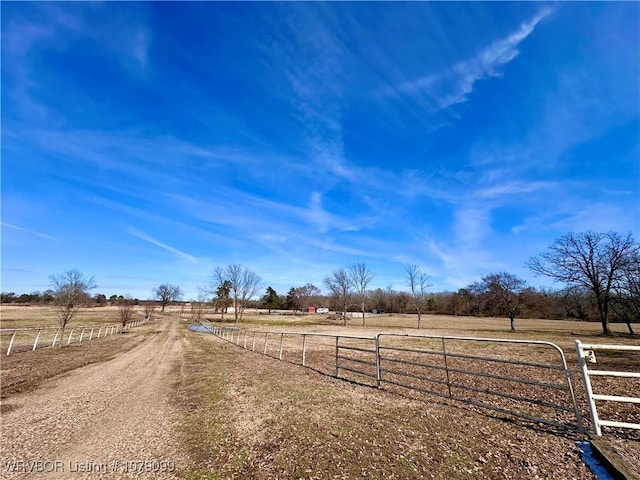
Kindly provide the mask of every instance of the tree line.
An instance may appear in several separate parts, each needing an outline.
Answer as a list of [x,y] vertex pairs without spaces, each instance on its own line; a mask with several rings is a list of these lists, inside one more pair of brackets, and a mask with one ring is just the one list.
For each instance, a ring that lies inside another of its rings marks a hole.
[[[362,261],[334,271],[322,280],[328,295],[323,295],[320,288],[310,283],[289,289],[286,295],[280,295],[269,285],[261,298],[255,298],[264,285],[261,276],[242,265],[234,264],[215,268],[209,276],[209,281],[200,288],[201,293],[193,309],[209,305],[224,318],[224,313],[233,312],[234,321],[241,321],[246,307],[300,311],[312,306],[325,306],[339,313],[345,325],[348,311],[361,311],[364,326],[367,311],[391,313],[409,313],[417,315],[417,325],[420,329],[422,313],[481,316],[507,316],[510,320],[510,329],[515,330],[516,317],[559,319],[599,320],[605,334],[610,333],[609,324],[612,320],[625,322],[630,333],[635,334],[631,324],[640,321],[640,246],[630,234],[623,236],[615,232],[599,233],[589,231],[580,233],[569,233],[559,238],[544,252],[531,258],[526,264],[535,274],[548,277],[563,285],[558,289],[537,289],[510,272],[491,273],[455,292],[429,292],[429,274],[415,263],[404,267],[406,291],[396,291],[391,288],[368,289],[375,275]],[[96,287],[92,277],[86,277],[73,269],[50,277],[52,289],[27,295],[2,294],[2,302],[57,304],[61,322],[68,323],[78,305],[91,303],[102,305],[108,302],[104,295],[89,296],[88,292]],[[183,294],[180,287],[164,283],[153,289],[153,296],[162,307],[182,300]],[[114,295],[108,300],[121,306],[139,303],[136,299]]]
[[362,262],[354,263],[345,268],[337,269],[324,279],[323,283],[329,294],[324,297],[318,287],[309,283],[299,287],[291,287],[286,296],[280,296],[270,285],[259,302],[253,299],[261,284],[261,277],[240,265],[230,265],[225,269],[218,267],[212,275],[213,283],[207,292],[214,293],[213,302],[217,306],[234,305],[235,320],[241,319],[243,310],[248,306],[276,309],[298,310],[314,306],[325,305],[340,313],[345,325],[347,311],[355,308],[361,312],[364,326],[367,311],[417,314],[417,325],[420,329],[422,312],[456,315],[489,316],[505,316],[509,318],[511,330],[515,330],[516,317],[559,319],[600,320],[604,334],[610,334],[609,322],[613,320],[625,322],[630,334],[634,334],[632,323],[640,321],[640,246],[630,234],[623,236],[615,232],[601,233],[588,231],[580,233],[570,232],[559,238],[544,252],[529,259],[526,264],[535,274],[548,277],[563,285],[560,289],[537,289],[515,275],[505,271],[492,273],[456,292],[429,293],[429,276],[418,264],[405,265],[405,281],[409,291],[395,291],[390,288],[370,290],[366,288],[376,275]]

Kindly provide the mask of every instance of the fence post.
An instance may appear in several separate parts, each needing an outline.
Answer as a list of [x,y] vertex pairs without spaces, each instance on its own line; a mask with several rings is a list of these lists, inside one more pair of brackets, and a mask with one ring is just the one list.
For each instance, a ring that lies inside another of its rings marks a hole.
[[575,344],[584,385],[588,403],[590,409],[594,431],[597,436],[602,436],[597,410],[593,397],[593,393],[588,371],[588,369],[585,358],[587,356],[584,351],[580,340],[576,340]]
[[253,334],[253,342],[252,351],[254,351],[255,353],[256,337],[256,331],[254,331]]
[[74,329],[72,328],[69,333],[67,344],[67,346],[69,346],[71,342],[73,331]]
[[38,340],[41,332],[41,329],[39,329],[37,334],[35,338],[33,346],[32,351],[36,351],[35,350],[37,347]]
[[79,343],[83,342],[82,341],[85,329],[84,327],[81,332],[81,337],[80,335]]
[[247,347],[247,338],[248,332],[245,330],[244,342],[243,347],[245,350]]
[[[52,345],[52,349],[55,346],[58,336],[60,332],[60,329],[57,329],[54,338]],[[62,337],[61,339],[61,347],[62,345]]]
[[378,389],[381,388],[381,384],[380,363],[380,351],[379,344],[380,334],[377,334],[375,338],[375,344],[376,366],[376,386]]
[[338,377],[339,369],[339,361],[338,357],[339,347],[339,336],[336,335],[335,350],[335,375],[336,379]]
[[14,331],[11,338],[8,348],[7,352],[7,356],[10,354],[14,340],[17,332],[15,329]]
[[99,339],[101,335],[102,327],[100,327],[98,332],[97,337]]
[[281,333],[280,336],[280,345],[279,356],[279,360],[282,360],[283,354],[283,333]]
[[269,332],[265,333],[264,350],[264,355],[268,354],[267,353],[267,339],[268,333]]
[[305,367],[306,365],[306,335],[304,334],[302,334],[302,366]]
[[446,376],[447,382],[447,386],[448,390],[449,398],[452,398],[450,377],[448,367],[448,363],[446,350],[445,339],[446,338],[442,337],[442,346],[444,359]]
[[89,340],[91,340],[93,335],[94,328],[91,328]]

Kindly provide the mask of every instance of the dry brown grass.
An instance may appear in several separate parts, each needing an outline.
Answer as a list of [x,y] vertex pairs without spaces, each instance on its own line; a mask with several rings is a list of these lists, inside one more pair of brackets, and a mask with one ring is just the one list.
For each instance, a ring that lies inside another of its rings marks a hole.
[[[51,306],[22,306],[2,305],[0,308],[0,328],[4,329],[21,328],[35,328],[58,327],[59,323],[56,313],[56,308]],[[104,306],[106,307],[83,308],[79,309],[77,315],[67,326],[67,328],[90,325],[111,324],[120,322],[119,311],[119,307],[115,306]],[[143,313],[143,307],[134,307],[134,313],[132,318],[137,319],[141,317]]]

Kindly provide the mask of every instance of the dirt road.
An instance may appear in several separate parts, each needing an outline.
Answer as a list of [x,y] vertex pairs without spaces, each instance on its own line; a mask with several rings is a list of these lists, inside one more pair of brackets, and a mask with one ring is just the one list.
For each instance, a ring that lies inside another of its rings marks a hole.
[[11,400],[20,405],[2,416],[1,440],[2,452],[1,478],[86,479],[101,478],[174,478],[173,472],[182,467],[184,460],[174,439],[173,428],[178,416],[172,403],[176,383],[179,379],[182,345],[178,332],[178,321],[174,319],[161,319],[146,328],[156,329],[141,345],[111,360],[81,368],[49,380],[35,391],[20,395]]

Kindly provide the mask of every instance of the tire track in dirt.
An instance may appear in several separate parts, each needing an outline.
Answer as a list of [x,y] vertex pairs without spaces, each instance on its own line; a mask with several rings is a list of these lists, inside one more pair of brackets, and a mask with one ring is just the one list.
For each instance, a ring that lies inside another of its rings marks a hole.
[[23,472],[9,472],[7,461],[42,461],[41,471],[36,477],[73,479],[106,478],[175,478],[170,461],[178,469],[184,468],[185,461],[174,438],[174,426],[179,417],[173,404],[175,388],[179,379],[182,356],[182,344],[178,333],[179,321],[175,319],[161,319],[148,326],[157,330],[139,346],[108,361],[80,368],[47,381],[35,391],[18,396],[13,400],[21,406],[2,416],[2,462],[0,469],[3,478],[33,478],[34,474],[25,472],[34,464],[23,465],[17,469]]

